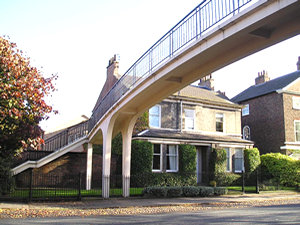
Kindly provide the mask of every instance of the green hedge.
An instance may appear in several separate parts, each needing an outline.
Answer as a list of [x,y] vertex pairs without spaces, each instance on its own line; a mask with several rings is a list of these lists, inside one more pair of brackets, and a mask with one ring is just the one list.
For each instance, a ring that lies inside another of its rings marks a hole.
[[300,161],[279,153],[269,153],[261,156],[262,174],[265,178],[267,177],[276,180],[280,185],[293,186],[299,186],[300,184]]
[[152,161],[153,155],[152,144],[148,142],[144,141],[137,140],[133,140],[132,142],[131,153],[131,174],[133,175],[147,173],[151,173],[152,171]]
[[251,173],[255,172],[258,167],[259,167],[261,162],[260,158],[260,154],[258,149],[256,148],[252,148],[250,149],[244,149],[244,159],[245,173]]
[[227,194],[227,189],[223,187],[216,187],[194,186],[182,186],[184,187],[179,186],[175,186],[173,187],[150,187],[144,188],[143,193],[144,197],[159,197],[157,198],[164,197],[183,197],[181,196],[190,197],[202,197],[217,196]]
[[196,169],[196,147],[192,145],[186,145],[181,144],[183,145],[179,145],[179,169],[180,173],[195,173]]

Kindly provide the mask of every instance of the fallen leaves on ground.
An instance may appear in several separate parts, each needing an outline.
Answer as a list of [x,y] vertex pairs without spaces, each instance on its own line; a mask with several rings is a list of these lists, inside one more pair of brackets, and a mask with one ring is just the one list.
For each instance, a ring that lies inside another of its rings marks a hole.
[[167,213],[174,212],[188,212],[205,210],[212,209],[216,210],[220,209],[229,208],[255,207],[256,206],[282,205],[287,204],[300,204],[300,198],[290,199],[270,200],[272,199],[256,201],[252,200],[239,202],[219,202],[215,203],[195,204],[183,204],[166,206],[140,207],[109,208],[89,209],[59,208],[55,208],[27,209],[23,208],[17,209],[0,209],[0,218],[25,218],[48,217],[63,217],[76,216],[83,217],[105,215],[124,215],[147,214]]

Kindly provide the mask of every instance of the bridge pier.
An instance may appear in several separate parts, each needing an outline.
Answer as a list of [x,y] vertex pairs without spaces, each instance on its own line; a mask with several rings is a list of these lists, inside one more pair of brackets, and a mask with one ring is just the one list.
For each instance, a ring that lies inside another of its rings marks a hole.
[[92,145],[93,147],[92,143],[88,143],[87,148],[87,162],[86,179],[86,190],[90,190],[91,188],[92,169],[92,164],[93,150]]
[[101,127],[103,138],[103,155],[102,174],[102,197],[105,198],[109,198],[110,186],[110,177],[111,157],[111,151],[112,135],[115,118],[109,117],[103,122]]
[[138,116],[133,116],[131,117],[126,119],[121,132],[122,134],[122,140],[123,144],[122,149],[122,183],[123,197],[129,197],[130,195],[130,175],[131,155],[131,150],[132,134],[133,130],[137,117]]

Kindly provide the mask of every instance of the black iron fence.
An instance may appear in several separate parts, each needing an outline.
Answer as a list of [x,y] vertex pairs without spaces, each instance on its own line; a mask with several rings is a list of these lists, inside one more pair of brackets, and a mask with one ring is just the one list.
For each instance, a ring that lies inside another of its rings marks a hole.
[[[258,172],[252,173],[242,173],[238,174],[228,173],[222,173],[218,174],[206,173],[197,174],[193,173],[186,174],[178,173],[152,173],[131,175],[130,184],[130,196],[142,196],[144,188],[153,186],[160,187],[166,186],[172,187],[177,186],[209,186],[226,187],[230,193],[258,193],[261,191],[286,190],[299,190],[299,182],[289,186],[282,184],[280,177],[272,176],[270,174]],[[66,199],[79,200],[83,197],[102,197],[102,177],[101,173],[93,173],[91,190],[86,190],[86,177],[84,174],[66,175],[61,176],[48,174],[35,174],[30,170],[20,176],[14,176],[14,186],[9,193],[4,193],[0,194],[0,199],[3,200],[29,201],[36,200],[64,200]],[[122,196],[122,175],[111,175],[110,180],[110,197]]]
[[140,57],[114,85],[99,104],[97,104],[89,121],[89,132],[106,112],[125,94],[142,78],[150,76],[154,70],[174,56],[178,54],[178,52],[210,30],[216,27],[219,23],[224,21],[232,16],[248,7],[253,3],[259,0],[204,0],[193,10],[161,38]]

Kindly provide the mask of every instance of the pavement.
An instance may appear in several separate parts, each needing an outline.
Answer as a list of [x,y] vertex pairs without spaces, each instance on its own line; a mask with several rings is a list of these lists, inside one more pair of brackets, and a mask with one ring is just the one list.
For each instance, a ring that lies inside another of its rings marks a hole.
[[300,204],[300,192],[275,191],[277,192],[262,192],[259,194],[247,194],[229,195],[214,197],[197,197],[189,198],[185,197],[179,198],[156,198],[154,199],[138,197],[122,198],[112,198],[108,199],[96,198],[83,198],[82,201],[47,202],[33,202],[27,203],[5,202],[0,202],[0,209],[50,209],[78,209],[82,210],[97,209],[107,209],[132,208],[155,207],[178,206],[208,206],[213,205],[240,204],[252,202],[252,203],[265,202],[277,202],[281,204],[285,202],[292,201]]

